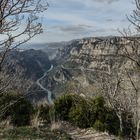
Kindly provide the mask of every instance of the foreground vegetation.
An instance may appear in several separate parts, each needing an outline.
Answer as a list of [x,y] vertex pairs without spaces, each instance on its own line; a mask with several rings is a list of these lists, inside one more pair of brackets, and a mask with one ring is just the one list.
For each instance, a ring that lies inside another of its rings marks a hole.
[[103,97],[102,96],[98,96],[92,99],[93,98],[90,98],[86,99],[77,95],[66,94],[57,99],[54,104],[55,116],[59,117],[56,119],[64,120],[72,123],[72,124],[77,126],[81,128],[88,128],[90,127],[98,131],[106,131],[111,134],[119,136],[128,137],[133,133],[132,130],[134,130],[133,125],[134,124],[130,121],[128,122],[126,118],[127,111],[122,114],[123,116],[123,133],[121,133],[120,128],[120,124],[119,119],[115,112],[112,108],[107,105]]
[[2,115],[0,117],[1,118],[1,122],[8,120],[10,124],[14,126],[14,129],[8,130],[2,132],[2,138],[10,137],[11,138],[19,138],[24,136],[25,135],[30,138],[35,138],[50,137],[54,136],[54,140],[56,135],[58,135],[58,137],[64,134],[64,138],[70,138],[65,135],[65,134],[60,132],[60,131],[51,132],[51,130],[47,129],[48,130],[43,129],[39,130],[39,134],[36,128],[39,128],[41,124],[41,126],[45,125],[50,126],[48,125],[52,122],[62,121],[66,121],[70,123],[75,126],[82,128],[90,128],[95,129],[95,130],[104,132],[105,131],[111,134],[118,136],[129,138],[131,137],[131,138],[135,136],[134,132],[133,132],[135,129],[132,122],[126,119],[128,112],[123,112],[123,122],[123,134],[120,130],[120,122],[118,117],[113,109],[107,104],[102,96],[98,96],[93,98],[85,98],[78,95],[72,94],[66,94],[60,97],[54,101],[54,105],[50,106],[46,104],[37,105],[33,105],[20,94],[15,92],[11,92],[9,93],[5,93],[0,99],[0,106],[3,111]]
[[42,139],[53,140],[72,140],[69,135],[65,134],[64,132],[58,131],[52,131],[49,129],[39,129],[28,127],[17,127],[17,128],[5,130],[0,130],[0,139],[7,140],[20,140],[25,139],[23,140],[29,139],[27,140],[32,139],[37,139],[44,140]]

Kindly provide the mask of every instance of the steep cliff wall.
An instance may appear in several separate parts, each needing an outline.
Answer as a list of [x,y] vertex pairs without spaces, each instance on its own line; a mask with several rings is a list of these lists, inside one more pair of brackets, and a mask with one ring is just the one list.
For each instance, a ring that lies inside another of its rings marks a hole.
[[139,44],[132,40],[132,37],[131,40],[130,40],[126,38],[118,37],[114,37],[110,38],[105,38],[101,39],[97,38],[89,38],[80,40],[71,50],[70,52],[72,60],[82,65],[85,65],[87,68],[87,66],[91,68],[99,68],[99,64],[98,66],[97,63],[101,62],[100,66],[102,67],[110,65],[114,65],[118,62],[119,64],[123,62],[128,64],[131,65],[133,64],[127,59],[126,61],[126,53],[128,53],[134,57],[135,53],[140,54],[140,49]]
[[[121,75],[122,79],[125,81],[129,81],[128,77],[126,75],[126,71],[131,74],[131,77],[135,79],[137,82],[140,80],[139,76],[139,71],[136,70],[137,66],[135,62],[128,58],[128,56],[135,60],[140,61],[140,49],[139,44],[140,40],[139,38],[135,38],[129,37],[131,38],[115,37],[107,37],[105,38],[87,38],[79,40],[74,41],[70,44],[66,46],[63,50],[60,51],[59,56],[63,61],[63,63],[56,68],[56,72],[53,73],[54,77],[57,77],[56,75],[58,72],[61,76],[57,78],[60,80],[63,76],[63,79],[66,79],[61,86],[68,82],[70,86],[70,82],[75,83],[79,83],[80,87],[82,87],[80,93],[81,92],[85,90],[82,88],[89,87],[89,85],[93,92],[93,89],[97,87],[99,83],[98,79],[100,79],[101,75],[105,74],[112,75],[112,80],[114,75],[114,81],[117,76],[116,74]],[[66,75],[64,75],[65,71],[67,71],[68,74],[69,72],[71,76],[72,77],[67,80]],[[127,87],[132,84],[130,83],[124,82],[125,84],[127,83]],[[62,82],[60,82],[56,84],[59,84],[58,85]]]

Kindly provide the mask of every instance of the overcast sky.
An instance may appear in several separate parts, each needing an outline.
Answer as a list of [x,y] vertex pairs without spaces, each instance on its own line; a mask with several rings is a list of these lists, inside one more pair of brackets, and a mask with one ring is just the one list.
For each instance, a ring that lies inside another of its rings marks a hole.
[[116,30],[118,29],[122,30],[122,29],[127,27],[131,24],[127,21],[126,15],[130,15],[135,8],[134,0],[48,0],[49,5],[50,5],[47,11],[41,15],[41,19],[44,25],[44,32],[43,34],[38,36],[34,39],[33,38],[32,42],[37,43],[56,42],[61,41],[65,41],[73,39],[81,38],[86,37],[98,36],[119,35],[118,31]]

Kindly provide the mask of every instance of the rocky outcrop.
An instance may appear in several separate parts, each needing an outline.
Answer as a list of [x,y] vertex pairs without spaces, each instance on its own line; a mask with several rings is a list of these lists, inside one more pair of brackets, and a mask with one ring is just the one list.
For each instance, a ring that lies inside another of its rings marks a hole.
[[[130,54],[136,53],[134,51],[139,51],[138,53],[140,54],[140,49],[139,49],[137,44],[135,44],[135,42],[131,40],[126,39],[126,38],[117,37],[113,37],[108,39],[104,38],[105,39],[93,38],[83,39],[79,41],[75,47],[71,49],[70,53],[73,61],[74,61],[80,64],[88,66],[92,68],[97,68],[98,66],[96,62],[104,62],[101,64],[103,68],[105,64],[107,67],[107,63],[114,63],[118,61],[120,62],[123,57],[124,59],[124,56],[126,52],[125,47],[129,53]],[[135,49],[133,50],[132,46],[136,46],[134,47]],[[125,59],[124,60],[125,62]]]
[[66,122],[61,122],[60,127],[59,129],[62,130],[68,134],[74,139],[72,140],[118,140],[118,138],[114,137],[116,136],[110,135],[106,132],[98,132],[92,129],[82,129],[75,127],[70,124]]
[[[140,49],[139,45],[140,39],[132,37],[128,38],[120,37],[106,37],[102,38],[87,38],[79,40],[76,40],[72,42],[66,46],[59,52],[59,56],[62,60],[60,64],[61,66],[57,68],[57,72],[54,71],[54,81],[57,81],[58,86],[61,83],[65,84],[68,81],[75,81],[80,84],[84,88],[89,86],[92,83],[97,83],[97,79],[99,78],[101,74],[111,74],[111,70],[112,72],[113,70],[115,75],[115,71],[119,71],[123,73],[126,68],[133,76],[132,72],[133,74],[134,67],[136,67],[136,63],[130,59],[126,56],[128,54],[133,58],[137,57],[136,59],[139,59],[140,57],[138,57],[140,55]],[[135,73],[139,78],[139,74],[136,72]],[[71,78],[67,78],[68,75]],[[64,68],[62,69],[60,71],[60,68]],[[65,73],[64,75],[65,71],[67,71],[66,74]],[[58,76],[60,78],[57,78],[57,74]],[[52,88],[55,89],[55,87]]]
[[134,65],[132,61],[126,58],[127,53],[133,57],[131,58],[135,57],[136,52],[139,56],[140,55],[140,51],[139,42],[140,42],[139,38],[131,38],[115,37],[111,37],[109,38],[89,38],[78,40],[73,41],[73,42],[62,49],[59,53],[59,58],[61,58],[63,62],[63,65],[67,60],[67,64],[69,63],[71,67],[74,67],[70,64],[72,63],[81,66],[81,65],[87,68],[106,70],[111,66],[111,67],[115,67],[117,64],[117,67],[120,67],[125,65],[127,67],[131,67]]

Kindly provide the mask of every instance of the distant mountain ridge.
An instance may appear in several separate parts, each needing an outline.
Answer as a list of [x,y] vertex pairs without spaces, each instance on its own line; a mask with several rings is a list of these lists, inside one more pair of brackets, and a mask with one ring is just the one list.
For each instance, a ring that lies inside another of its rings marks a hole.
[[30,79],[30,78],[34,80],[40,77],[46,70],[50,68],[51,64],[51,62],[48,57],[48,55],[44,52],[40,50],[29,49],[31,50],[19,51],[15,50],[11,51],[5,61],[5,64],[9,66],[9,67],[11,67],[9,68],[15,70],[13,69],[20,67],[22,71],[24,76],[29,79]]

